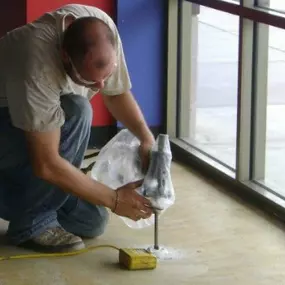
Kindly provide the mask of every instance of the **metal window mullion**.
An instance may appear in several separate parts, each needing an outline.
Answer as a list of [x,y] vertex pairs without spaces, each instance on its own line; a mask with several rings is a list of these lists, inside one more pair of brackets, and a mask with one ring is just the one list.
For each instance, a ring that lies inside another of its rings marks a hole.
[[193,92],[191,92],[192,86],[196,84],[196,82],[193,82],[192,69],[192,48],[193,44],[192,33],[192,3],[184,1],[182,1],[179,14],[181,18],[180,19],[181,24],[180,31],[180,58],[179,56],[180,63],[179,65],[180,69],[178,81],[178,84],[180,84],[179,93],[179,115],[178,113],[179,127],[178,132],[179,138],[183,138],[188,140],[190,135],[190,131],[195,125],[191,124],[191,128],[190,125],[191,118],[195,118],[195,106],[193,109],[192,100]]
[[173,138],[176,138],[177,128],[176,130],[177,106],[177,63],[178,41],[178,0],[168,0],[168,55],[167,59],[168,63],[167,70],[167,118],[166,127],[168,135]]
[[252,80],[253,44],[253,36],[254,26],[252,21],[240,17],[239,51],[238,94],[237,123],[237,129],[236,172],[236,178],[240,181],[248,181],[250,178],[250,168],[251,146],[251,121],[252,113],[251,109],[252,103]]

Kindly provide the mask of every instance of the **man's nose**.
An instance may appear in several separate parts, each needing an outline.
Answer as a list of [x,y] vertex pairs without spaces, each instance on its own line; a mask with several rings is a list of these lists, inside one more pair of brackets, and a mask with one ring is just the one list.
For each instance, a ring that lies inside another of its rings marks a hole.
[[96,83],[96,88],[101,89],[103,89],[105,84],[103,80]]

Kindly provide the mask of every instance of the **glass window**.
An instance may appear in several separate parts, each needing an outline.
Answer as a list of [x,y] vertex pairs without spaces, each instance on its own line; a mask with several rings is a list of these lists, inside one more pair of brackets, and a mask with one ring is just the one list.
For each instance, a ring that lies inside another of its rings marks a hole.
[[240,0],[223,0],[223,1],[232,3],[237,4],[235,2],[241,3],[240,2]]
[[[285,18],[285,0],[224,0],[202,1],[203,5],[192,4],[191,0],[181,1],[177,0],[169,15],[171,30],[169,34],[168,64],[167,107],[167,128],[174,140],[172,141],[185,157],[181,157],[194,166],[198,165],[201,170],[206,166],[207,171],[213,170],[212,174],[218,173],[228,181],[235,181],[235,187],[241,184],[243,188],[270,201],[270,207],[275,204],[282,207],[285,214],[285,177],[284,173],[285,163],[285,48],[285,28],[278,28],[274,26],[283,26]],[[225,1],[240,5],[236,10],[233,5],[225,5]],[[215,2],[215,9],[209,7]],[[241,29],[242,37],[238,34]]]
[[189,88],[181,92],[181,102],[180,110],[187,114],[180,117],[180,139],[182,139],[201,151],[232,168],[235,168],[236,160],[237,104],[238,66],[238,53],[239,17],[230,14],[201,6],[199,14],[192,17],[191,26],[191,37],[192,51],[188,53],[187,58],[182,58],[182,62],[191,62],[191,72],[186,74],[182,74],[182,85],[189,81]]
[[[285,163],[285,97],[285,82],[284,78],[285,70],[285,30],[273,27],[269,27],[264,25],[260,25],[262,28],[260,33],[263,36],[269,33],[269,40],[262,45],[258,46],[258,51],[268,55],[268,60],[266,56],[264,60],[268,61],[268,69],[264,71],[265,70],[258,69],[257,73],[264,73],[264,78],[267,80],[266,85],[262,82],[257,82],[261,89],[264,87],[268,91],[264,93],[266,97],[264,100],[258,93],[256,100],[261,100],[265,102],[261,108],[257,111],[263,112],[261,119],[264,115],[265,117],[266,126],[260,126],[260,129],[264,128],[265,138],[265,164],[264,175],[257,175],[263,183],[285,197],[285,177],[284,173]],[[258,137],[256,143],[259,144]],[[260,132],[261,136],[262,141],[262,132]],[[264,155],[262,152],[260,156]]]
[[285,12],[285,1],[283,0],[258,0],[257,2],[258,6],[266,8],[268,8],[282,12]]

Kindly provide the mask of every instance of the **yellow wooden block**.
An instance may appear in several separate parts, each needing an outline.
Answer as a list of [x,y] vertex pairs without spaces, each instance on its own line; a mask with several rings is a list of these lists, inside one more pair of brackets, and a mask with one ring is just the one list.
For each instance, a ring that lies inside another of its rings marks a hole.
[[126,268],[130,270],[139,270],[152,269],[156,268],[157,262],[157,257],[152,254],[144,249],[125,248],[121,248],[119,252],[119,263]]

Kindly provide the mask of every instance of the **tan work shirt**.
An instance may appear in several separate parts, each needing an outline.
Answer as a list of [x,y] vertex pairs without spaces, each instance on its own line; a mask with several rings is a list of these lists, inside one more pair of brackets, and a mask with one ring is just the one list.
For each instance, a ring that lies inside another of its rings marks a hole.
[[38,19],[8,33],[0,39],[0,107],[9,107],[12,122],[14,126],[27,131],[48,131],[61,127],[64,123],[64,113],[60,105],[60,96],[66,94],[73,93],[78,94],[90,99],[96,92],[83,86],[78,85],[71,80],[64,70],[60,55],[60,44],[64,28],[64,18],[68,15],[72,15],[77,18],[87,16],[93,16],[99,18],[109,25],[115,36],[118,60],[118,64],[114,73],[106,80],[104,88],[100,92],[105,95],[117,95],[129,90],[131,88],[131,84],[126,64],[121,40],[116,27],[111,18],[105,12],[95,7],[75,4],[71,4],[62,7],[54,11],[46,13]]

